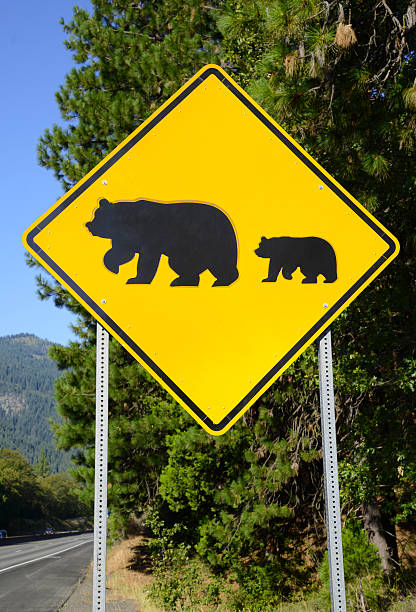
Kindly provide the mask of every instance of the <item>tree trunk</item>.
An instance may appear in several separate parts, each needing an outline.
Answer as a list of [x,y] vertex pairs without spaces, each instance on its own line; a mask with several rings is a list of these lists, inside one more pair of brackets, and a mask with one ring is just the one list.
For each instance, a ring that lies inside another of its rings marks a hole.
[[367,503],[363,503],[361,507],[363,518],[364,528],[368,535],[370,541],[376,548],[380,557],[384,575],[389,576],[397,568],[398,564],[397,546],[395,529],[391,522],[386,528],[386,523],[383,519],[378,504],[374,501]]

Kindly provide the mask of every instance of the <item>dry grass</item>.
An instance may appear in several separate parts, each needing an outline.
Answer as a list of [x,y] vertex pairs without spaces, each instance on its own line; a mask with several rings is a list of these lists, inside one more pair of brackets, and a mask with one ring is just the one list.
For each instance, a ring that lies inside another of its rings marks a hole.
[[108,599],[113,597],[118,598],[131,599],[137,602],[140,608],[141,612],[160,612],[160,608],[155,607],[148,599],[145,592],[145,588],[150,586],[153,579],[150,570],[150,561],[147,552],[146,542],[147,538],[143,536],[136,536],[123,541],[113,546],[109,551],[107,557],[107,587],[111,590]]
[[407,107],[412,109],[416,109],[416,83],[415,85],[404,91],[404,100],[406,104]]
[[389,608],[389,612],[414,612],[416,609],[416,599],[412,597],[405,600],[396,602]]
[[403,568],[407,570],[416,569],[416,533],[413,525],[401,525],[396,527],[396,531],[397,541],[400,563]]

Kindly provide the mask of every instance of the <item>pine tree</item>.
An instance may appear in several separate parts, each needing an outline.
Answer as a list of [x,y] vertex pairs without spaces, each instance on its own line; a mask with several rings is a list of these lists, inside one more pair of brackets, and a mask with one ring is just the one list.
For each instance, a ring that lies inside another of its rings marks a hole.
[[416,222],[414,203],[416,188],[414,176],[416,114],[414,73],[416,62],[416,6],[414,2],[381,2],[375,5],[356,0],[335,3],[312,0],[248,0],[226,2],[217,20],[223,35],[222,46],[231,65],[236,66],[236,77],[285,129],[346,188],[398,236],[402,251],[399,257],[335,323],[333,337],[335,342],[337,405],[341,461],[340,467],[346,512],[364,516],[364,524],[377,542],[385,571],[390,572],[397,562],[393,523],[414,516],[414,492],[410,483],[416,468],[413,384],[415,364],[412,345],[415,337],[415,265],[413,228]]
[[38,463],[37,464],[34,469],[35,473],[39,476],[43,477],[50,476],[51,472],[50,465],[47,457],[44,448],[42,448]]
[[23,455],[16,451],[9,449],[0,449],[0,523],[10,531],[19,524],[19,519],[27,518],[32,519],[40,518],[42,515],[42,494],[34,473],[33,469]]
[[[92,13],[75,8],[72,22],[63,25],[68,37],[66,44],[78,66],[72,69],[56,97],[65,126],[55,126],[46,130],[39,143],[39,160],[42,166],[52,169],[66,190],[80,179],[205,63],[215,61],[219,34],[213,18],[212,7],[198,0],[131,3],[126,0],[94,0]],[[115,340],[110,340],[110,388],[109,429],[110,481],[109,502],[112,520],[121,526],[131,512],[139,513],[147,502],[155,497],[160,470],[167,460],[165,437],[172,428],[172,419],[178,429],[184,428],[191,420]],[[78,315],[78,322],[73,329],[80,340],[65,347],[56,346],[51,351],[52,356],[64,373],[57,385],[57,408],[63,418],[63,423],[55,426],[60,448],[76,450],[77,478],[87,483],[91,500],[94,472],[95,366],[95,323],[90,316],[59,284],[39,275],[38,292],[42,299],[52,298],[58,307],[66,307]]]
[[51,168],[66,190],[79,180],[142,122],[188,78],[204,64],[215,60],[217,31],[213,21],[211,8],[199,0],[165,0],[156,4],[147,0],[135,4],[127,0],[94,0],[92,14],[75,7],[72,22],[63,25],[68,37],[66,43],[78,67],[71,70],[56,96],[62,118],[70,124],[66,127],[56,125],[45,131],[39,145],[39,160],[42,166]]

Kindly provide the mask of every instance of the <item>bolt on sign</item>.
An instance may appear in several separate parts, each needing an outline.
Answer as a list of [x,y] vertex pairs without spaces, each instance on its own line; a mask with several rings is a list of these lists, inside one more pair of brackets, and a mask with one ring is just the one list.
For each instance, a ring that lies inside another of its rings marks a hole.
[[218,66],[208,64],[27,230],[23,242],[32,255],[144,366],[209,433],[222,435],[391,261],[399,251],[398,241],[317,163]]

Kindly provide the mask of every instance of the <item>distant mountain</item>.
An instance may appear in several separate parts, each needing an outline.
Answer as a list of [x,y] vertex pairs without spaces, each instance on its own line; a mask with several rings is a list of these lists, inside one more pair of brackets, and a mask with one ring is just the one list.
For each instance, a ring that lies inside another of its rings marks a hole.
[[60,420],[55,410],[54,393],[54,383],[58,375],[58,371],[55,365],[48,357],[48,350],[52,343],[32,335],[23,333],[16,335],[0,337],[0,448],[9,448],[21,451],[33,465],[38,462],[43,447],[52,471],[65,471],[71,464],[70,455],[55,448],[53,433],[48,422],[51,417],[56,421]]

